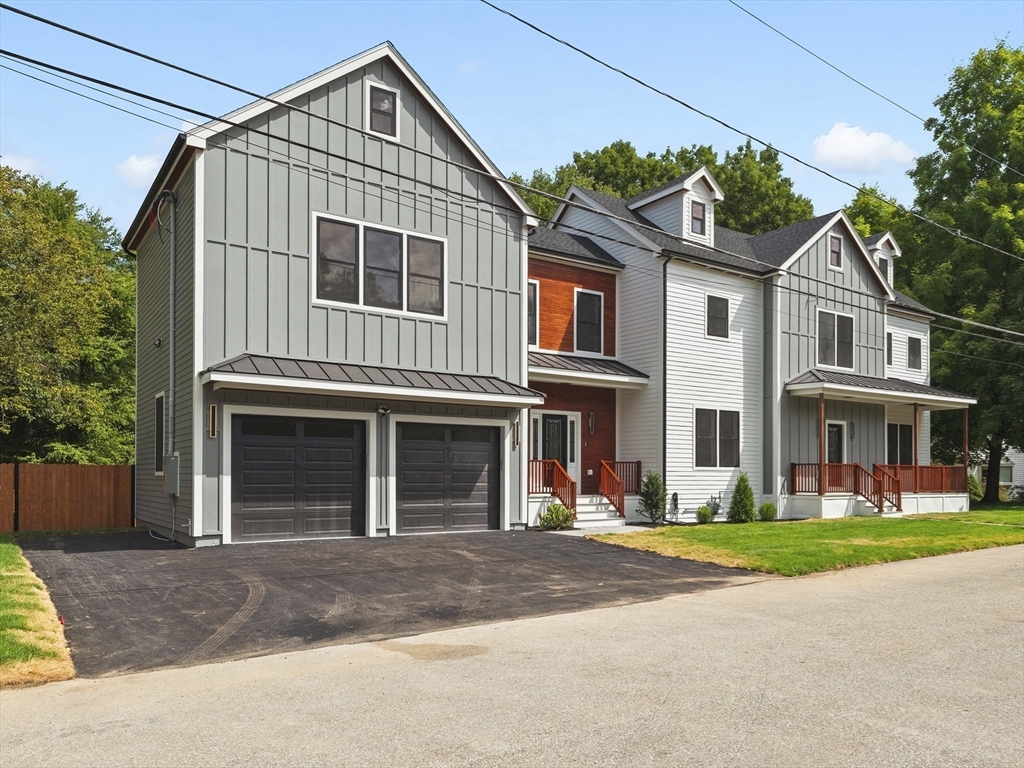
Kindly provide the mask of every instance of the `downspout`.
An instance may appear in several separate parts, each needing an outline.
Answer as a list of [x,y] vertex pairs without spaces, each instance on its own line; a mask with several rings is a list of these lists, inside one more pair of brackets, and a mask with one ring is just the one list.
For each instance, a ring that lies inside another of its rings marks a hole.
[[[176,426],[176,271],[177,249],[176,198],[172,191],[165,189],[158,200],[158,212],[164,201],[171,201],[168,303],[169,307],[168,351],[169,361],[168,410],[166,444],[167,442],[167,456],[174,462],[176,442],[175,430]],[[175,465],[167,489],[171,502],[171,539],[176,540],[176,502],[179,491],[180,476],[178,476],[179,468]],[[170,468],[165,466],[165,472]]]
[[663,312],[662,325],[663,340],[662,361],[663,365],[662,396],[662,475],[665,487],[668,487],[667,445],[668,441],[667,432],[667,382],[668,366],[667,362],[668,350],[668,268],[671,257],[666,255],[663,265]]

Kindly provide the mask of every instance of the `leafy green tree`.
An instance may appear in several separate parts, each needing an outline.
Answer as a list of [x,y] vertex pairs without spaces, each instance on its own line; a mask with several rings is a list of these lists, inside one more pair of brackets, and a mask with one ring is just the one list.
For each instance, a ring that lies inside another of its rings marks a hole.
[[0,165],[0,461],[18,460],[81,463],[126,463],[132,461],[134,422],[134,263],[125,256],[119,244],[120,237],[106,217],[85,207],[74,190],[49,183]]
[[[631,143],[620,139],[599,150],[575,152],[571,163],[556,167],[552,173],[536,169],[528,180],[515,173],[510,179],[562,198],[572,184],[585,189],[592,189],[625,198],[629,198],[706,165],[725,191],[725,200],[716,209],[716,222],[720,225],[751,234],[759,234],[813,217],[813,207],[809,199],[794,192],[792,180],[783,175],[778,153],[772,149],[754,150],[749,141],[732,152],[727,151],[721,160],[710,145],[694,145],[673,151],[669,148],[659,155],[651,151],[641,157]],[[544,220],[550,219],[559,205],[556,200],[535,193],[522,191],[522,196]]]
[[[998,44],[993,48],[979,50],[970,61],[953,69],[949,89],[934,102],[939,115],[925,122],[938,148],[918,159],[910,174],[917,191],[915,206],[924,215],[980,241],[1024,257],[1024,179],[1017,172],[1024,172],[1024,49]],[[898,276],[912,294],[937,311],[1024,332],[1024,262],[949,235],[934,226],[911,221],[908,235],[897,235],[904,253]],[[998,500],[998,472],[1005,445],[1024,448],[1024,367],[1024,347],[937,329],[933,334],[933,383],[977,396],[979,405],[971,409],[971,441],[985,453],[989,470],[984,499]],[[936,418],[937,451],[956,454],[959,437],[959,420]]]

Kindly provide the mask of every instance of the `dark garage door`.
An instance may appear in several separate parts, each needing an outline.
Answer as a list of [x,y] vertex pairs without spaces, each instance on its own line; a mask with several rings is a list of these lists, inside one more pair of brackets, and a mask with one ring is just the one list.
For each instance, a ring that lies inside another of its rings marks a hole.
[[233,541],[250,541],[359,535],[365,535],[366,504],[365,483],[365,422],[359,421],[252,416],[234,416],[232,427],[232,506],[231,537]]
[[490,427],[439,425],[423,423],[397,423],[396,428],[397,490],[396,528],[398,533],[487,530],[499,528],[499,429]]

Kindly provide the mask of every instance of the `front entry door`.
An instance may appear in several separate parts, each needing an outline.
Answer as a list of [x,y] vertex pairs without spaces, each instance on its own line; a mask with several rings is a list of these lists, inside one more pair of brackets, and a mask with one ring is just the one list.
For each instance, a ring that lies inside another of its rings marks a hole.
[[542,434],[543,438],[542,459],[555,459],[559,461],[563,468],[567,468],[568,460],[568,417],[564,415],[552,415],[544,414],[542,418]]
[[839,464],[844,462],[844,431],[845,424],[841,423],[827,423],[826,458],[827,462]]

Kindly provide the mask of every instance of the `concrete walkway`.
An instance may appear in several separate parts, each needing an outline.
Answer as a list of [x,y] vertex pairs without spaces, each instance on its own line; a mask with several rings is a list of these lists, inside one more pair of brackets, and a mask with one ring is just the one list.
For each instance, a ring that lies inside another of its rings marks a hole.
[[80,680],[0,693],[0,750],[4,766],[250,766],[261,765],[346,766],[680,766],[1019,766],[1024,764],[1024,547],[1018,546],[878,566],[801,579],[768,581],[644,603],[444,631],[400,640],[316,649],[291,654],[96,680]]

